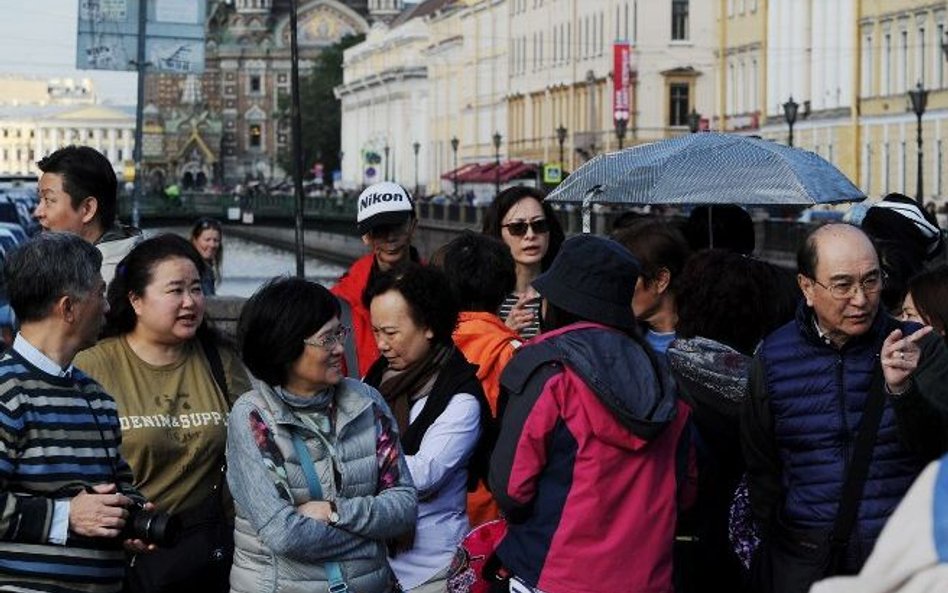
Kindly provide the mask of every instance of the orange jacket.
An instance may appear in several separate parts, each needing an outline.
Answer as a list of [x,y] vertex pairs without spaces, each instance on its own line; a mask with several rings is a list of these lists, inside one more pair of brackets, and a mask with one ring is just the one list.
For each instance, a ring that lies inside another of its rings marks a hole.
[[[453,334],[454,341],[467,360],[478,367],[476,375],[482,386],[491,409],[492,416],[496,417],[501,373],[520,345],[520,338],[518,334],[506,326],[495,314],[484,312],[462,312],[459,317],[458,325]],[[468,494],[468,515],[472,527],[499,517],[499,511],[490,493],[483,484],[479,484],[477,490]]]
[[358,359],[358,377],[364,377],[368,370],[379,356],[379,352],[372,330],[370,315],[368,309],[362,304],[362,295],[368,282],[375,261],[373,253],[369,253],[357,260],[341,278],[331,290],[333,294],[347,302],[351,310],[353,330],[352,334]]

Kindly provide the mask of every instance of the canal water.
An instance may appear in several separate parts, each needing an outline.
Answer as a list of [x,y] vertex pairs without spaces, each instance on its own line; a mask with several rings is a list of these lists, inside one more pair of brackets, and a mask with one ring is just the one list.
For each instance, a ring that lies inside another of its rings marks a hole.
[[[294,253],[259,244],[236,237],[229,236],[225,234],[223,238],[224,254],[222,275],[223,279],[217,290],[218,295],[249,297],[256,289],[268,280],[276,276],[287,275],[295,275],[296,266]],[[317,259],[306,257],[305,262],[305,272],[308,279],[318,282],[328,287],[332,286],[345,271],[344,267]],[[166,232],[172,232],[188,238],[189,228],[182,227],[148,229],[145,234],[149,236]]]

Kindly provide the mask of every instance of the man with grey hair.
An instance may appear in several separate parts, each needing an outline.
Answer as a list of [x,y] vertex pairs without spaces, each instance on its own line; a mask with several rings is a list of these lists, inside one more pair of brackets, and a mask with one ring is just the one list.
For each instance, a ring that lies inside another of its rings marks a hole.
[[[125,569],[121,538],[129,506],[142,498],[133,488],[131,470],[119,453],[121,431],[114,400],[95,382],[71,365],[76,352],[95,343],[108,309],[100,274],[101,254],[93,245],[72,233],[46,232],[19,247],[7,258],[4,273],[11,305],[22,324],[11,349],[0,360],[0,589],[11,588],[20,591],[80,591],[88,593],[119,592]],[[125,540],[126,548],[142,551],[146,547],[140,540]]]

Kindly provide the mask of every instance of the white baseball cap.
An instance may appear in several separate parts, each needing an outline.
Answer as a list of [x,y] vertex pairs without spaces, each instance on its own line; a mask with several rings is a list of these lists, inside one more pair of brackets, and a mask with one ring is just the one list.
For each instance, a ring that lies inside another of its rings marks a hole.
[[412,198],[405,188],[395,183],[386,181],[374,184],[365,189],[358,197],[358,208],[357,221],[359,233],[363,235],[368,233],[374,228],[384,225],[393,225],[402,224],[414,217],[414,207]]

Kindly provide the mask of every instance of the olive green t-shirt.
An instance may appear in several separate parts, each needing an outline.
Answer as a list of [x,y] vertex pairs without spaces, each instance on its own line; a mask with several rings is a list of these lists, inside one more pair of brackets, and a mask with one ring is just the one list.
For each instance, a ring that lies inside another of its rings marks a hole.
[[219,348],[229,390],[226,400],[216,385],[206,358],[197,341],[191,341],[181,360],[170,365],[154,366],[140,359],[129,346],[124,336],[102,340],[95,346],[79,353],[74,360],[74,365],[98,381],[117,403],[123,439],[121,453],[133,470],[136,487],[162,511],[177,512],[199,505],[223,479],[220,471],[226,442],[226,422],[231,403],[251,387],[246,372],[234,354],[225,348]]

